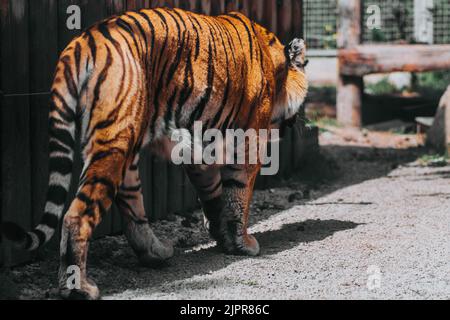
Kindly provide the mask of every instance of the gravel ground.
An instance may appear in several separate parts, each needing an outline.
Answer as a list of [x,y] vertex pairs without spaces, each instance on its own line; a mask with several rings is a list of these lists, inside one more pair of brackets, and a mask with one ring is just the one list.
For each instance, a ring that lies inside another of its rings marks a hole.
[[[418,159],[425,150],[416,147],[421,143],[415,136],[400,136],[341,129],[333,129],[322,134],[321,140],[323,157],[307,170],[270,190],[256,192],[252,208],[251,229],[262,246],[261,256],[254,258],[226,256],[218,252],[201,226],[201,216],[198,212],[188,222],[179,217],[174,222],[162,221],[153,226],[161,237],[174,240],[177,247],[176,255],[164,269],[150,270],[140,267],[123,237],[110,237],[96,241],[90,246],[89,271],[101,289],[104,299],[450,299],[450,275],[449,270],[450,240],[450,166],[440,163],[438,167],[424,166]],[[0,275],[0,297],[31,299],[55,298],[57,262],[53,254],[47,254],[47,258],[25,266],[3,271]]]

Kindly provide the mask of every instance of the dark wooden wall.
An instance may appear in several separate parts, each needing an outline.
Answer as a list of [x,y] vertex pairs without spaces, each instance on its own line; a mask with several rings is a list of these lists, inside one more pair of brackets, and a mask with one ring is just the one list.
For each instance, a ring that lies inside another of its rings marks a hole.
[[[169,0],[165,1],[131,0],[0,0],[1,36],[1,77],[0,81],[1,99],[1,195],[2,199],[0,221],[13,221],[30,230],[39,220],[43,211],[48,175],[47,155],[48,133],[48,92],[51,84],[53,71],[59,54],[72,38],[80,34],[81,30],[68,30],[66,26],[67,14],[67,7],[73,3],[81,7],[82,29],[103,18],[129,10],[161,6],[179,7],[208,14],[218,14],[229,11],[239,10],[276,32],[283,42],[302,34],[302,0]],[[141,162],[146,207],[152,220],[164,218],[171,213],[186,213],[198,205],[193,189],[180,167],[176,167],[160,161],[146,153]],[[289,174],[299,162],[305,152],[307,136],[301,136],[297,131],[289,131],[281,147],[283,160],[280,175]],[[96,232],[97,236],[121,232],[122,222],[114,207],[113,214],[107,216]],[[29,258],[28,254],[13,252],[9,245],[3,243],[0,264],[10,265],[25,261]],[[261,178],[257,183],[261,188],[268,183],[267,178]],[[75,168],[79,173],[80,167],[79,161]],[[57,238],[52,245],[57,246]]]

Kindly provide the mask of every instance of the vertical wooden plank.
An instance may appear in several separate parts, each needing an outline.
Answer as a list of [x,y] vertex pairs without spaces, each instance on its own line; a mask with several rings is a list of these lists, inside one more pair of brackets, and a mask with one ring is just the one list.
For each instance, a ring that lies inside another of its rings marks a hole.
[[[81,34],[81,30],[73,29],[75,30],[69,30],[66,23],[69,16],[67,13],[67,8],[71,5],[76,5],[80,6],[81,10],[81,17],[83,23],[83,17],[85,13],[81,5],[83,0],[58,0],[58,48],[60,53],[64,49],[73,38]],[[82,24],[82,28],[87,26],[83,25]]]
[[81,5],[82,19],[82,23],[84,29],[108,17],[108,13],[107,2],[103,1],[98,1],[82,0]]
[[[4,39],[2,33],[3,22],[6,18],[6,6],[3,0],[0,0],[0,40]],[[4,263],[4,243],[2,235],[0,233],[0,267],[2,267]],[[4,92],[3,81],[3,76],[0,76],[0,105],[3,106],[5,102],[3,92]],[[0,210],[0,225],[3,220],[2,216],[3,208],[3,198],[2,189],[0,189],[0,197],[1,205]],[[3,66],[2,62],[4,57],[2,48],[0,45],[0,74],[3,75]],[[0,147],[3,151],[2,145],[3,147],[3,132],[0,127],[0,135],[1,133],[0,142]],[[2,119],[3,112],[0,108],[0,124],[4,125]],[[3,166],[0,172],[0,181],[3,181],[2,177],[3,173]],[[3,163],[3,158],[0,154],[0,160],[3,165]],[[0,182],[0,188],[4,188],[2,182]]]
[[297,122],[293,128],[292,137],[292,168],[294,171],[300,168],[300,159],[302,158],[304,149],[303,150],[302,143],[302,130],[306,130],[301,121],[297,121]]
[[338,122],[344,125],[359,127],[362,125],[362,109],[364,86],[364,82],[362,77],[340,75],[338,80],[337,91],[337,98],[336,102],[337,108],[337,118]]
[[303,30],[304,19],[303,18],[303,0],[292,0],[292,37],[295,38],[302,38],[304,37]]
[[223,12],[228,12],[239,11],[239,0],[226,0],[225,3],[225,11]]
[[180,8],[188,10],[194,12],[201,12],[201,1],[199,0],[180,0],[178,5]]
[[263,19],[263,25],[271,31],[275,33],[277,33],[277,0],[260,0],[265,3],[264,4]]
[[152,169],[153,189],[152,187],[153,195],[153,199],[152,208],[153,206],[152,218],[151,216],[152,221],[160,219],[167,215],[167,204],[168,196],[167,198],[168,184],[168,172],[167,168],[168,166],[167,162],[156,157],[154,157],[153,162]]
[[[359,77],[351,77],[340,75],[337,88],[337,118],[340,123],[359,127],[362,123],[361,109],[362,107],[363,83],[363,79]],[[360,44],[361,40],[361,25],[362,9],[361,0],[342,0],[338,2],[339,19],[338,26],[337,45],[339,49],[350,48],[354,47]]]
[[[29,2],[25,0],[17,0],[13,1],[1,0],[1,25],[2,87],[5,95],[2,100],[1,117],[2,123],[1,128],[2,150],[1,154],[2,160],[2,220],[15,222],[26,229],[31,227],[32,214],[30,205],[31,201],[31,179],[30,147],[29,100],[28,96],[8,96],[12,94],[29,93],[29,45],[28,18]],[[29,254],[15,250],[5,241],[3,245],[3,259],[6,266],[23,262],[29,258]]]
[[165,5],[165,1],[163,0],[152,0],[150,6],[153,8],[164,7]]
[[257,0],[248,0],[251,2],[250,7],[250,16],[257,22],[261,24],[265,23],[264,22],[264,7],[265,1]]
[[284,136],[282,139],[280,151],[280,169],[279,176],[283,178],[284,178],[292,172],[292,130],[291,128],[287,128],[286,127]]
[[148,218],[151,219],[153,210],[152,204],[153,202],[153,181],[152,164],[153,160],[149,149],[147,148],[141,152],[141,156],[139,164],[139,168],[140,176],[142,184],[142,189],[144,201],[144,205],[146,212]]
[[178,2],[174,0],[165,0],[164,6],[167,7],[172,8],[176,7],[175,4],[175,2]]
[[359,45],[361,42],[361,38],[362,32],[361,27],[362,9],[361,0],[339,0],[338,3],[338,24],[337,43],[338,49],[349,48]]
[[126,0],[106,0],[106,8],[108,16],[119,15],[126,11]]
[[225,12],[225,0],[213,0],[215,1],[211,1],[210,6],[211,4],[211,15],[219,15]]
[[199,13],[202,13],[207,15],[211,15],[212,13],[212,5],[211,0],[200,0]]
[[176,166],[170,163],[168,173],[168,183],[169,181],[168,188],[168,213],[176,213],[180,212],[183,208],[183,176],[184,172],[181,166]]
[[191,211],[196,207],[197,203],[197,197],[196,192],[194,187],[190,181],[187,175],[186,174],[184,175],[183,188],[184,192],[183,193],[184,198],[183,201],[183,213],[186,214]]
[[279,38],[282,43],[287,44],[291,40],[292,36],[291,31],[292,33],[292,0],[279,0],[277,3],[277,30]]
[[[29,18],[30,24],[30,92],[40,93],[49,92],[52,84],[54,72],[58,56],[58,46],[57,29],[58,25],[57,8],[57,0],[43,0],[41,1],[31,1]],[[33,225],[37,225],[42,217],[44,209],[48,184],[48,128],[49,94],[30,96],[30,125],[31,159],[31,206],[33,214]],[[59,236],[59,231],[52,240],[50,247],[58,248]]]
[[[146,4],[146,1],[142,0],[126,0],[126,7],[127,11],[137,11],[145,7],[148,5],[148,1]],[[155,2],[157,1],[153,1],[151,2]]]
[[[255,188],[258,189],[263,189],[266,187],[267,183],[267,182],[270,177],[261,174],[261,172],[260,172],[255,182]],[[267,145],[268,150],[270,150],[270,143],[268,143],[268,147]]]
[[414,0],[414,38],[417,43],[433,44],[434,38],[433,10],[435,9],[435,4],[434,6],[433,0]]
[[252,19],[253,21],[252,10],[252,0],[240,0],[239,7],[239,11],[246,15],[248,17]]

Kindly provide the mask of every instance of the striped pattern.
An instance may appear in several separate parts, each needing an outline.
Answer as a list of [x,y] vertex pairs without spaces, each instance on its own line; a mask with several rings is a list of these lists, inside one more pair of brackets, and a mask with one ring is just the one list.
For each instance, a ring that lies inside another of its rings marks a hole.
[[[76,135],[78,130],[85,163],[76,197],[68,212],[81,217],[81,223],[90,226],[82,236],[88,238],[109,209],[119,190],[125,198],[137,198],[141,191],[140,185],[123,185],[126,172],[138,167],[134,159],[146,143],[166,157],[171,151],[168,141],[175,130],[186,129],[192,133],[194,122],[201,121],[205,130],[215,128],[223,132],[227,129],[268,128],[271,124],[275,127],[297,112],[306,95],[307,87],[304,71],[297,68],[289,60],[304,59],[304,50],[293,57],[287,57],[283,46],[273,34],[238,12],[211,18],[177,9],[159,8],[126,13],[97,23],[71,42],[59,59],[52,88],[50,118],[50,176],[45,213],[40,224],[23,239],[27,250],[33,250],[45,243],[52,237],[61,217],[70,184]],[[201,198],[208,200],[220,193],[221,183],[216,176],[206,176],[196,182]],[[249,187],[244,182],[231,179],[223,182],[227,186]],[[124,208],[126,202],[123,198],[119,205]]]

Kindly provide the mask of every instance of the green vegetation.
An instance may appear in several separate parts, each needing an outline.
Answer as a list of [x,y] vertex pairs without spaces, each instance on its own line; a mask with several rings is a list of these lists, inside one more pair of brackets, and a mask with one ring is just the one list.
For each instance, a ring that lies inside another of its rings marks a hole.
[[342,125],[338,123],[336,119],[332,118],[325,117],[320,119],[319,118],[316,122],[316,125],[321,128],[332,127],[342,127]]
[[313,120],[309,120],[308,119],[307,126],[314,126],[319,128],[319,132],[321,133],[330,132],[329,128],[333,127],[337,128],[342,127],[342,125],[338,123],[336,119],[327,117],[321,117],[319,116]]
[[440,71],[423,73],[417,74],[417,84],[415,84],[413,89],[423,95],[441,96],[446,89],[450,84],[450,70]]
[[374,29],[372,30],[371,31],[371,36],[370,38],[372,42],[386,42],[386,36],[384,32],[379,29]]
[[449,155],[443,156],[439,154],[426,154],[428,155],[424,155],[418,159],[419,164],[422,166],[442,167],[446,166],[450,163],[450,159]]
[[308,90],[307,102],[315,102],[328,103],[334,105],[335,105],[336,101],[336,87],[334,86],[310,86]]
[[383,79],[376,83],[373,83],[367,84],[366,88],[366,92],[370,94],[376,95],[380,95],[397,94],[402,92],[402,90],[397,89],[389,80],[387,76],[383,78]]
[[442,71],[430,72],[414,74],[411,86],[400,88],[395,87],[389,80],[387,76],[378,82],[369,84],[366,85],[366,92],[375,95],[379,95],[400,94],[405,91],[417,93],[425,97],[440,97],[445,91],[450,84],[450,71]]
[[328,24],[327,23],[324,27],[324,32],[323,41],[324,49],[336,49],[337,47],[337,38],[336,25]]

